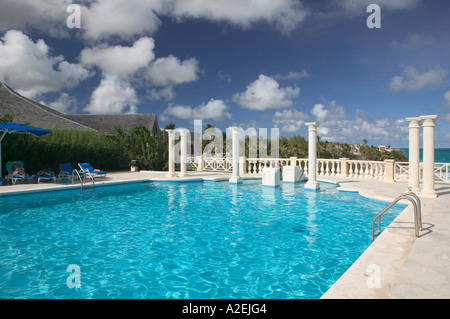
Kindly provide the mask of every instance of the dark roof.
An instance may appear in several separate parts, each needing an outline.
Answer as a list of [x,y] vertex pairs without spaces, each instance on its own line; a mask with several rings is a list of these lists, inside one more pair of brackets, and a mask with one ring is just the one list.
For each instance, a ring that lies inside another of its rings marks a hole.
[[64,117],[64,114],[24,97],[10,88],[0,81],[0,116],[7,114],[14,116],[13,122],[23,124],[30,122],[32,126],[48,129],[53,129],[57,128],[61,129],[80,130],[93,130],[93,129],[71,120]]
[[6,114],[13,115],[14,117],[13,121],[17,123],[24,124],[28,122],[33,126],[49,129],[53,129],[57,128],[62,129],[92,131],[101,131],[107,134],[114,134],[114,125],[119,124],[125,132],[129,132],[135,125],[142,124],[150,130],[156,133],[159,128],[156,114],[127,114],[105,115],[67,115],[50,108],[24,97],[10,88],[0,81],[0,117]]
[[155,114],[127,114],[105,115],[80,115],[65,115],[65,117],[74,121],[103,132],[107,134],[114,134],[114,125],[120,125],[125,132],[129,132],[135,125],[141,124],[148,128],[151,131],[156,132],[158,129],[158,125],[157,118]]

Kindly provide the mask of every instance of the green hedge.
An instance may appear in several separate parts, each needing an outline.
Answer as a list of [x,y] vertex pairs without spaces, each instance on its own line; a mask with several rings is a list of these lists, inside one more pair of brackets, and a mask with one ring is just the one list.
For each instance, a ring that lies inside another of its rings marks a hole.
[[52,133],[39,138],[30,135],[8,134],[2,142],[2,160],[4,173],[6,170],[5,166],[7,161],[20,161],[24,162],[27,173],[33,174],[43,169],[49,168],[55,172],[59,172],[58,163],[70,163],[77,168],[77,164],[83,162],[90,162],[93,167],[111,171],[129,169],[130,160],[138,160],[139,169],[156,170],[167,170],[167,146],[162,134],[155,135],[142,125],[138,125],[128,133],[124,133],[120,127],[116,127],[116,134],[109,136],[102,133],[64,130],[56,129]]

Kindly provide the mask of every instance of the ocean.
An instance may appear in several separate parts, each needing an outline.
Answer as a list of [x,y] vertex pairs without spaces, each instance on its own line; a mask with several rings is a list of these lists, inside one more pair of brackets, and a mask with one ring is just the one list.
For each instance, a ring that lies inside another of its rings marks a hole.
[[[450,148],[436,148],[435,151],[435,163],[450,163]],[[420,161],[424,160],[423,159],[423,149],[420,149]],[[402,148],[401,150],[407,154],[408,154],[409,149],[407,148]]]

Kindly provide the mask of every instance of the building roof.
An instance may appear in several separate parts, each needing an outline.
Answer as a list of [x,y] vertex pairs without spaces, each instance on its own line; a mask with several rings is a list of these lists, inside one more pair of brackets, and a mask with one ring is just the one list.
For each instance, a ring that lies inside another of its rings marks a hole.
[[129,132],[136,125],[141,124],[148,128],[150,131],[157,132],[159,128],[156,114],[126,114],[104,115],[72,115],[64,114],[34,101],[24,97],[10,88],[5,84],[0,81],[0,117],[6,114],[14,116],[13,122],[24,124],[28,122],[33,126],[52,130],[57,128],[61,129],[91,131],[101,131],[107,134],[114,134],[114,125],[119,124],[125,132]]
[[65,117],[86,126],[93,128],[106,134],[114,134],[114,125],[120,125],[125,132],[129,132],[134,126],[141,124],[148,128],[151,131],[156,132],[158,129],[158,125],[157,118],[155,114],[127,114],[105,115],[80,115],[65,115]]
[[14,116],[14,122],[22,124],[29,122],[33,126],[48,129],[53,129],[58,128],[63,129],[93,131],[94,129],[73,121],[65,117],[64,114],[24,97],[10,88],[4,83],[0,82],[0,116],[7,114]]

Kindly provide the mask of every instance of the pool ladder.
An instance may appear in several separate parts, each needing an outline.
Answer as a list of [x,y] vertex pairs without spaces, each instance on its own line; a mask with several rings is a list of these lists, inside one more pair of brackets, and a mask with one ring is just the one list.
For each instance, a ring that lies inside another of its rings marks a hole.
[[83,172],[84,174],[83,178],[82,178],[77,170],[72,171],[74,172],[72,174],[72,185],[74,182],[74,178],[75,174],[73,174],[74,173],[76,173],[77,176],[80,181],[81,185],[81,193],[83,193],[84,186],[86,179],[86,175],[89,175],[90,179],[91,178],[93,185],[93,189],[95,192],[95,181],[94,177],[89,173],[91,172],[85,171]]
[[[409,188],[409,191],[402,194],[395,199],[384,209],[378,215],[373,218],[372,223],[372,232],[371,230],[372,238],[372,243],[381,232],[380,227],[381,216],[401,200],[408,200],[412,203],[414,208],[415,230],[415,236],[419,238],[419,229],[421,232],[422,228],[421,202],[419,198],[415,193],[411,191],[411,188]],[[378,219],[378,226],[376,231],[375,229],[375,223]]]

